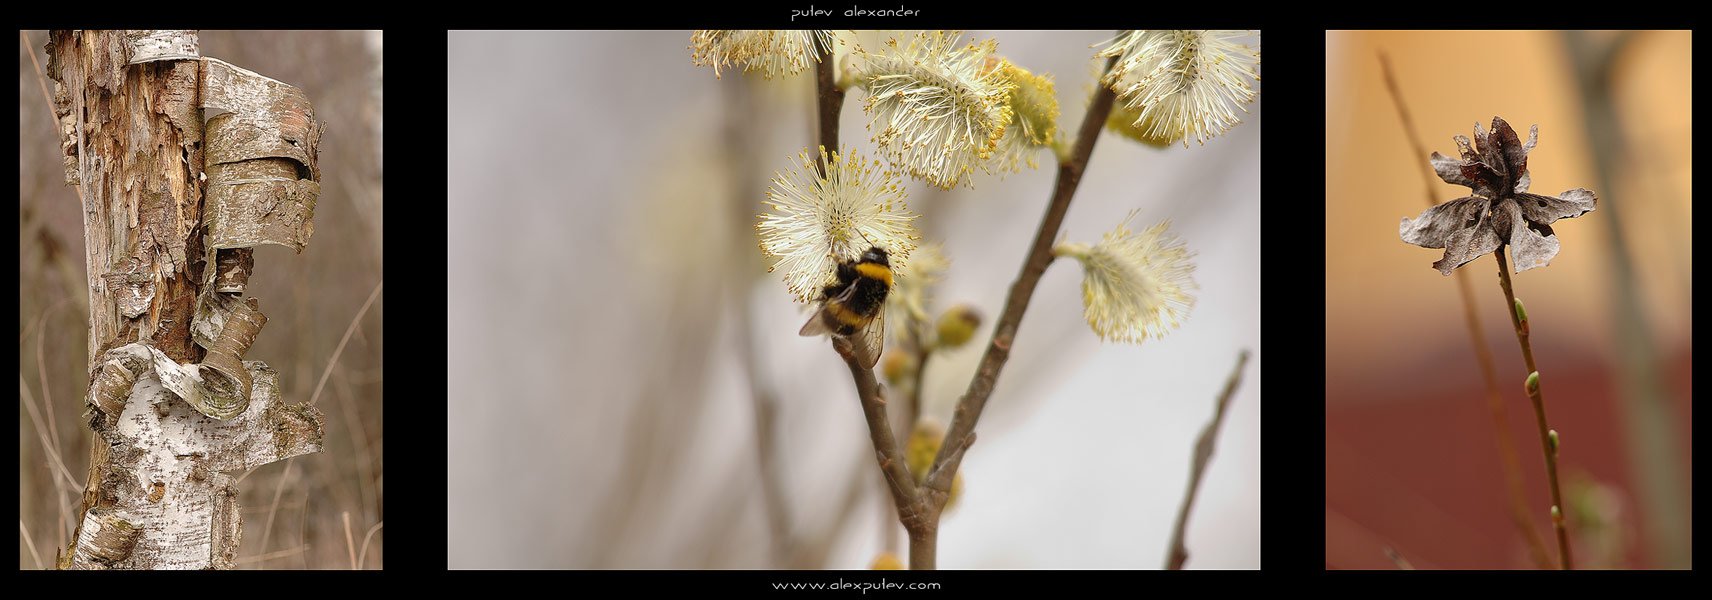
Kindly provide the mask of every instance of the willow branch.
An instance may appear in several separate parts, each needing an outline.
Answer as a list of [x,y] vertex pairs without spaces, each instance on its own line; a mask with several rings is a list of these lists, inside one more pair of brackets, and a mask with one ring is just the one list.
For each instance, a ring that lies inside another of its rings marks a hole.
[[[1488,409],[1494,425],[1509,495],[1511,520],[1527,542],[1535,564],[1541,568],[1550,568],[1550,559],[1543,540],[1529,517],[1519,460],[1506,415],[1491,353],[1482,336],[1482,327],[1475,306],[1472,288],[1465,271],[1457,270],[1455,274],[1467,329],[1485,385]],[[1423,157],[1429,154],[1420,140],[1387,55],[1379,53],[1385,83],[1401,120],[1414,157]],[[1423,171],[1426,183],[1425,199],[1429,207],[1438,204],[1435,185],[1438,180],[1433,171],[1429,168]]]
[[835,55],[831,47],[821,47],[817,41],[820,52],[815,68],[818,106],[819,144],[829,152],[839,152],[838,139],[839,117],[846,92],[837,84]]
[[899,517],[907,529],[913,528],[922,515],[917,500],[918,492],[907,465],[902,447],[893,433],[884,398],[872,370],[862,364],[847,338],[833,337],[833,346],[846,363],[854,379],[880,467],[899,512]]
[[1552,502],[1551,517],[1559,546],[1560,567],[1566,570],[1574,568],[1563,518],[1563,507],[1559,485],[1556,444],[1553,440],[1556,434],[1549,429],[1537,370],[1529,341],[1530,329],[1514,296],[1504,247],[1500,246],[1494,254],[1499,268],[1500,283],[1505,295],[1507,311],[1510,315],[1529,375],[1525,386],[1534,409],[1546,464]]
[[1187,520],[1205,472],[1205,468],[1213,454],[1214,442],[1221,427],[1228,406],[1241,379],[1241,375],[1250,355],[1248,349],[1240,351],[1236,365],[1230,374],[1216,404],[1215,415],[1198,436],[1192,461],[1189,486],[1173,527],[1166,568],[1170,570],[1181,570],[1188,556],[1184,540],[1184,533]]
[[[1096,89],[1068,160],[1060,163],[1051,199],[1018,277],[1012,286],[1003,311],[996,322],[991,339],[965,394],[957,403],[945,440],[972,440],[974,429],[996,384],[997,378],[1007,361],[1023,316],[1029,305],[1033,292],[1046,269],[1054,259],[1051,246],[1085,170],[1090,156],[1115,99],[1112,90],[1102,85]],[[936,506],[943,506],[966,447],[965,443],[949,443],[942,445],[926,484],[934,493]],[[1115,59],[1108,60],[1105,70],[1110,71]]]

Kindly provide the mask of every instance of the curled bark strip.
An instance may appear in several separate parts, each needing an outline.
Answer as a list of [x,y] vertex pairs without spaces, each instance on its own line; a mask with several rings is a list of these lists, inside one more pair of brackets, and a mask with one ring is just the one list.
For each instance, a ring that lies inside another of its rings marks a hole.
[[207,415],[223,419],[232,417],[247,408],[252,386],[251,378],[241,361],[241,356],[252,345],[257,334],[266,321],[266,315],[259,311],[256,298],[248,298],[237,305],[227,319],[219,337],[208,349],[201,371],[206,389],[209,393],[202,396],[204,404],[195,408]]
[[174,60],[192,60],[200,58],[199,39],[195,30],[132,30],[125,35],[131,42],[131,53],[128,63],[134,65],[153,61]]
[[240,294],[244,291],[254,263],[253,252],[250,248],[229,248],[218,250],[216,261],[217,274],[214,284],[214,291],[220,293],[236,293]]
[[[287,246],[301,253],[313,232],[312,216],[319,191],[319,183],[298,178],[296,164],[286,159],[258,159],[209,165],[206,205],[209,242],[210,248],[239,248],[269,243]],[[211,130],[223,115],[210,122]]]
[[270,158],[286,159],[307,167],[313,162],[310,149],[300,141],[287,139],[275,124],[255,121],[254,117],[227,113],[223,113],[210,118],[206,132],[209,146],[208,161],[209,165],[241,162],[247,160]]
[[307,97],[300,89],[214,59],[203,60],[203,108],[230,111],[210,118],[205,126],[209,248],[242,248],[267,243],[285,245],[301,252],[313,232],[313,210],[319,194],[318,145],[322,127],[315,120]]
[[194,407],[205,405],[202,398],[202,379],[197,365],[181,365],[160,350],[152,346],[142,345],[149,354],[156,378],[165,389]]
[[219,337],[230,314],[242,302],[237,295],[211,292],[209,287],[205,287],[203,292],[199,297],[192,323],[191,331],[194,342],[205,349],[212,348]]
[[130,557],[142,533],[139,528],[120,516],[99,508],[92,508],[85,513],[83,525],[84,535],[80,537],[73,555],[73,568],[88,569],[103,569],[115,567]]
[[298,88],[212,58],[203,60],[203,107],[227,110],[236,115],[225,133],[227,143],[217,145],[210,134],[209,163],[230,162],[268,157],[291,158],[310,170],[308,179],[319,181],[319,174],[315,162],[322,127],[315,122],[307,96]]
[[98,409],[102,414],[115,417],[120,414],[135,382],[137,376],[118,360],[110,360],[102,364],[90,387],[88,395],[88,403]]

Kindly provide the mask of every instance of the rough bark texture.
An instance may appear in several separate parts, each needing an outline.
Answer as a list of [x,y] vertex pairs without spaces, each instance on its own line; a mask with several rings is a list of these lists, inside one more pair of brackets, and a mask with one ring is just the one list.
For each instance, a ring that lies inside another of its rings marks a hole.
[[[241,360],[266,319],[254,299],[240,297],[253,260],[246,247],[271,241],[300,249],[307,240],[317,178],[315,147],[320,131],[300,90],[199,56],[195,31],[73,31],[53,31],[47,50],[66,155],[66,180],[81,185],[90,299],[88,421],[94,433],[90,469],[72,548],[60,550],[60,568],[231,568],[242,530],[230,473],[320,449],[323,417],[311,407],[280,402],[276,373],[262,362]],[[248,184],[204,173],[204,107],[217,97],[227,122],[252,124],[244,141],[222,145],[222,165],[275,160],[288,163],[289,184],[245,195],[224,207],[228,230],[287,233],[232,237],[215,246],[203,205],[204,189],[228,189]]]

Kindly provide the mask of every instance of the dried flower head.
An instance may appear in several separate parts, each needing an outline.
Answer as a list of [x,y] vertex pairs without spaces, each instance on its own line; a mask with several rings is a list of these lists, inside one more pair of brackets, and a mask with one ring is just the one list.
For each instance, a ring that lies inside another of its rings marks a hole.
[[962,34],[955,32],[933,31],[920,33],[901,47],[896,39],[888,40],[886,49],[878,54],[864,52],[865,64],[858,79],[869,93],[864,108],[870,115],[869,129],[885,154],[892,166],[946,190],[966,179],[976,166],[991,157],[1011,120],[1010,94],[1015,85],[998,69],[987,67],[987,57],[997,49],[993,39],[954,48]]
[[1225,132],[1240,121],[1233,108],[1247,110],[1241,106],[1252,101],[1256,94],[1248,81],[1258,81],[1259,52],[1231,40],[1250,34],[1245,31],[1207,30],[1131,30],[1118,35],[1097,56],[1118,58],[1117,62],[1102,80],[1128,109],[1139,113],[1133,125],[1143,128],[1145,138],[1181,140],[1186,148],[1191,137],[1200,143]]
[[1188,291],[1196,287],[1190,276],[1195,266],[1189,260],[1192,256],[1175,236],[1168,232],[1169,220],[1138,233],[1130,230],[1127,225],[1137,214],[1132,211],[1119,226],[1094,245],[1061,242],[1052,249],[1055,255],[1075,258],[1082,263],[1085,317],[1091,327],[1103,340],[1136,343],[1149,338],[1159,338],[1179,324],[1194,303]]
[[722,67],[735,64],[741,66],[744,71],[759,71],[766,80],[779,75],[793,75],[819,60],[821,48],[832,49],[833,38],[830,31],[820,30],[695,30],[691,42],[692,60],[695,65],[714,67],[718,79]]
[[992,55],[988,64],[995,64],[1002,74],[1015,85],[1009,98],[1013,119],[1000,140],[992,161],[1004,171],[1019,172],[1025,163],[1030,169],[1038,168],[1038,151],[1051,145],[1057,133],[1056,122],[1060,112],[1053,80],[1049,75],[1036,75],[1006,60]]
[[1517,272],[1548,265],[1561,247],[1550,224],[1559,219],[1576,217],[1595,209],[1596,194],[1584,188],[1571,189],[1556,197],[1529,193],[1527,155],[1537,144],[1538,126],[1533,126],[1526,144],[1502,118],[1494,117],[1490,134],[1476,122],[1473,146],[1465,136],[1454,136],[1462,156],[1458,160],[1433,152],[1431,162],[1438,175],[1446,182],[1471,188],[1473,195],[1430,207],[1416,219],[1402,218],[1399,230],[1402,241],[1428,248],[1445,248],[1445,255],[1432,265],[1447,276],[1456,268],[1509,244]]
[[818,163],[806,149],[800,154],[798,167],[775,176],[769,189],[766,204],[775,212],[759,215],[758,230],[762,254],[778,259],[768,272],[783,267],[788,288],[800,303],[810,301],[827,285],[836,280],[837,262],[857,259],[871,244],[887,251],[893,269],[905,268],[918,236],[911,221],[917,217],[908,211],[905,193],[896,174],[846,150],[829,155],[822,146]]

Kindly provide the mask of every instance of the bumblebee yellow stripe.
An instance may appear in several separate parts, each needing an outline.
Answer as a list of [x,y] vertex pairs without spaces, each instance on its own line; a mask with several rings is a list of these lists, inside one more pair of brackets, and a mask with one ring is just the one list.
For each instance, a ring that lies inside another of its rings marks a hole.
[[839,322],[846,325],[857,326],[863,324],[866,318],[850,310],[843,305],[838,303],[828,303],[825,308],[826,312]]
[[860,263],[854,266],[858,274],[864,277],[883,281],[889,288],[892,284],[892,272],[888,267],[875,263]]

